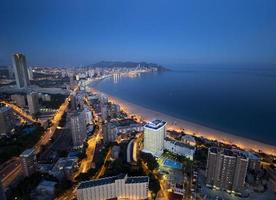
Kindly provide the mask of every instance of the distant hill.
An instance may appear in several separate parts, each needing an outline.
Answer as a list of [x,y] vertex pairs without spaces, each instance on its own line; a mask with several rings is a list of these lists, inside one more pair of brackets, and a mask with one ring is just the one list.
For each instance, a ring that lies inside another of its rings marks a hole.
[[118,67],[129,68],[134,68],[138,66],[139,64],[142,67],[150,68],[151,67],[155,67],[159,70],[157,71],[167,71],[168,69],[158,64],[153,63],[141,62],[130,62],[112,61],[102,61],[97,63],[96,63],[92,65],[87,66],[90,67],[107,68],[114,68]]

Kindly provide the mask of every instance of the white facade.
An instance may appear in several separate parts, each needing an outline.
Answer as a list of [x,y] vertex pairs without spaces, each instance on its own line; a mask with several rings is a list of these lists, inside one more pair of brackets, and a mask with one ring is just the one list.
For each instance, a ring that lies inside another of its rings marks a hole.
[[123,199],[140,200],[148,198],[148,188],[149,180],[147,176],[135,177],[129,177],[120,175],[118,176],[105,178],[89,181],[81,182],[77,190],[77,200],[95,200],[116,199]]
[[194,147],[188,145],[171,139],[167,138],[165,138],[164,143],[164,148],[169,151],[175,154],[187,157],[188,158],[191,160],[193,160],[193,158],[195,151]]
[[164,140],[166,129],[166,122],[161,120],[154,120],[151,122],[147,123],[144,127],[144,147],[143,151],[147,153],[151,153],[153,155],[158,157],[159,156],[162,154],[164,147]]

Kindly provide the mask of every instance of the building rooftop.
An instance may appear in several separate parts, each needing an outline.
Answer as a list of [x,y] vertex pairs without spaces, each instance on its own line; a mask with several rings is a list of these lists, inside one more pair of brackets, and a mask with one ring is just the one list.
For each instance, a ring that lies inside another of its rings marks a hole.
[[115,182],[116,180],[125,179],[125,183],[127,184],[138,183],[142,183],[150,181],[148,180],[150,179],[146,176],[131,177],[127,177],[127,175],[123,174],[119,174],[121,175],[115,176],[104,178],[93,180],[81,182],[78,187],[78,189],[82,189],[86,188],[99,186],[102,185],[111,184]]
[[187,148],[195,150],[194,149],[194,147],[189,145],[190,144],[188,144],[175,140],[172,139],[167,137],[165,138],[164,139],[164,140],[169,141],[173,143],[175,144],[173,145],[175,145]]
[[212,147],[208,150],[210,150],[210,152],[215,153],[220,153],[226,156],[239,157],[246,159],[247,157],[245,152],[237,150],[228,149],[216,147]]
[[144,183],[149,181],[149,177],[147,176],[140,176],[138,177],[128,177],[126,181],[127,184],[132,183]]
[[152,129],[156,130],[166,125],[166,122],[162,120],[157,119],[155,120],[154,120],[150,122],[149,122],[143,127]]

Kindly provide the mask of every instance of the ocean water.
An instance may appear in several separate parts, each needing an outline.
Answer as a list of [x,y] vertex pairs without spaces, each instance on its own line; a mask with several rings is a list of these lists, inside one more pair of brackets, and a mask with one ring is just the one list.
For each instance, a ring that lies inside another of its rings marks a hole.
[[132,103],[188,121],[196,123],[232,134],[252,139],[269,144],[276,145],[276,67],[270,66],[247,67],[241,66],[237,67],[227,66],[186,66],[171,71],[154,73],[147,73],[135,78],[123,77],[106,79],[96,83],[94,87],[106,93],[117,97]]

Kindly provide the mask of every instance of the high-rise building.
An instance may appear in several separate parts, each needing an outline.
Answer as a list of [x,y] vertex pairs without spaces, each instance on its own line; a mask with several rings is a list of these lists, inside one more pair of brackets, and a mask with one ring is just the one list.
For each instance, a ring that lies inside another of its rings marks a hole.
[[88,124],[92,124],[92,118],[93,120],[92,113],[86,106],[83,111],[85,116],[85,123]]
[[34,92],[32,92],[27,95],[27,100],[29,111],[32,115],[34,115],[38,113],[39,111],[39,98],[38,93]]
[[166,122],[161,120],[159,120],[157,119],[147,123],[144,127],[144,147],[143,151],[151,154],[158,157],[159,156],[162,154],[164,147],[164,141],[166,130]]
[[104,105],[101,105],[101,117],[103,121],[106,121],[108,117],[108,107],[105,103]]
[[24,55],[19,53],[18,53],[12,56],[12,58],[13,66],[15,75],[16,83],[17,87],[20,88],[25,88],[29,86],[30,84],[30,82],[28,74],[28,69],[26,63],[26,59]]
[[29,66],[28,70],[28,74],[29,80],[33,80],[33,72],[31,68]]
[[71,119],[71,128],[73,144],[74,148],[81,148],[83,144],[83,143],[86,139],[87,135],[86,132],[86,128],[85,117],[83,112],[76,112],[72,114]]
[[110,122],[106,122],[108,123],[103,124],[103,140],[105,144],[107,144],[111,142],[114,142],[117,136],[118,131],[116,126]]
[[36,157],[34,149],[29,149],[25,150],[23,153],[22,152],[20,156],[21,164],[23,171],[25,177],[27,177],[31,175],[35,172],[36,168]]
[[14,122],[13,118],[13,114],[11,108],[6,106],[2,106],[4,107],[0,107],[0,133],[7,133],[11,131],[13,127],[13,122]]
[[121,175],[115,176],[98,179],[89,181],[85,181],[80,183],[77,189],[77,200],[91,200],[114,199],[126,199],[139,200],[148,199],[148,192],[149,178],[146,176],[129,177],[123,174]]
[[206,172],[206,184],[215,188],[216,189],[226,190],[230,192],[240,193],[243,189],[247,172],[248,164],[249,160],[243,153],[238,151],[234,151],[227,149],[213,147],[208,149],[208,156]]

